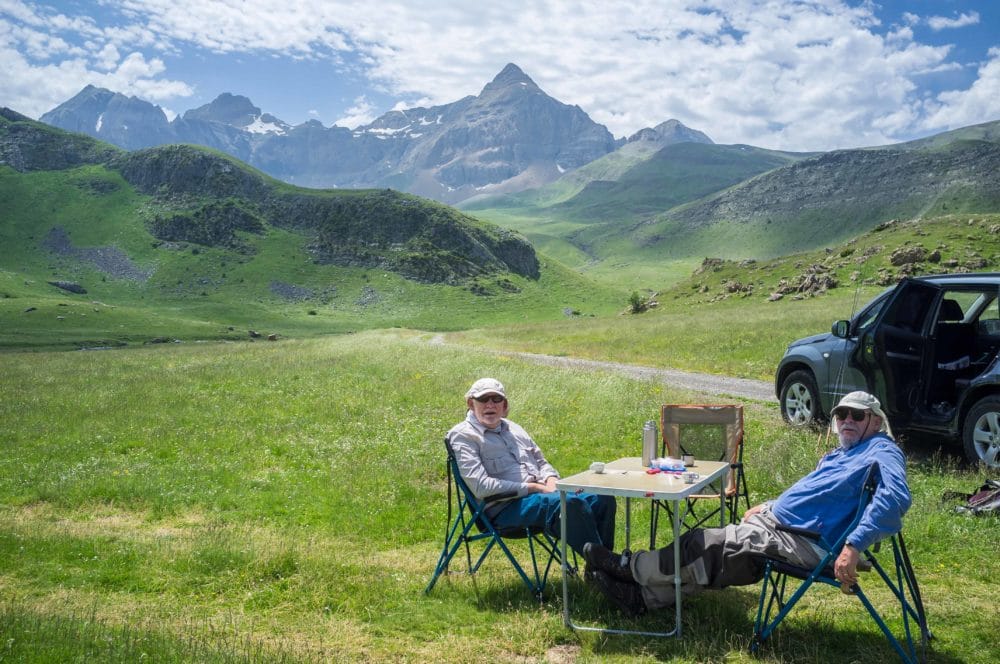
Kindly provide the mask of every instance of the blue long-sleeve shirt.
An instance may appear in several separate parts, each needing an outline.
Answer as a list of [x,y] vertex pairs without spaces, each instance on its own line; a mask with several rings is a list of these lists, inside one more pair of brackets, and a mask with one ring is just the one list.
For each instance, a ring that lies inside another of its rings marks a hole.
[[801,479],[780,495],[771,506],[772,513],[779,522],[785,525],[819,532],[825,541],[832,542],[848,527],[854,515],[867,470],[875,462],[879,463],[881,480],[857,527],[848,536],[846,542],[862,551],[878,541],[899,531],[902,526],[902,517],[911,505],[912,499],[906,480],[905,459],[897,444],[880,432],[848,449],[838,448],[821,459],[815,470]]

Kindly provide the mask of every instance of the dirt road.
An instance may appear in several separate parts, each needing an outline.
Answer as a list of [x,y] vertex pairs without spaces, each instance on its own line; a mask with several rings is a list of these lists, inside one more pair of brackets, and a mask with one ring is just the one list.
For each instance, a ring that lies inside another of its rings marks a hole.
[[669,386],[693,390],[716,396],[728,396],[765,402],[778,402],[771,382],[755,380],[735,378],[676,370],[655,368],[610,362],[554,356],[531,353],[500,351],[501,355],[516,357],[547,365],[581,368],[604,371],[610,371],[640,380],[659,380]]

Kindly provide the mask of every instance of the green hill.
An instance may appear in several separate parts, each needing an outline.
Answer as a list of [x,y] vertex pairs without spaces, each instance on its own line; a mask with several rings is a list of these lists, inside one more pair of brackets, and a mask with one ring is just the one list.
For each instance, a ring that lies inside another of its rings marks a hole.
[[686,142],[669,145],[653,152],[643,152],[644,143],[631,143],[541,189],[508,196],[487,198],[462,204],[463,209],[481,218],[518,230],[542,251],[583,272],[626,289],[642,284],[662,283],[665,278],[679,278],[689,272],[705,254],[698,251],[688,254],[664,251],[658,238],[642,232],[646,224],[662,211],[701,198],[754,176],[791,163],[807,155],[771,151],[742,145],[720,145]]
[[475,219],[446,206],[390,190],[308,190],[280,183],[225,155],[192,146],[168,146],[128,153],[85,137],[56,130],[5,110],[0,118],[0,344],[26,347],[40,345],[115,345],[153,339],[246,338],[249,330],[285,336],[396,326],[450,329],[499,320],[534,320],[565,316],[567,312],[600,313],[619,307],[623,293],[596,284],[541,256],[518,234]]
[[759,176],[696,203],[670,210],[635,236],[686,253],[712,246],[715,256],[767,258],[811,249],[842,241],[892,219],[916,219],[951,214],[980,214],[1000,211],[1000,142],[956,137],[949,141],[940,140],[914,146],[830,152]]
[[1000,210],[1000,122],[989,122],[898,145],[808,155],[768,151],[752,147],[679,143],[649,155],[610,155],[542,189],[517,195],[469,202],[463,208],[476,216],[519,230],[543,251],[586,273],[626,288],[681,279],[705,256],[764,259],[840,243],[893,219],[916,219],[956,213],[984,214]]

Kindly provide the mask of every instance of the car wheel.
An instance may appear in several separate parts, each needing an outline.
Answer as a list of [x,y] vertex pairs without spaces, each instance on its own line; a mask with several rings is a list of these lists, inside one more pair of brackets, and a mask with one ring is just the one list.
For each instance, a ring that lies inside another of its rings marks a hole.
[[963,428],[963,444],[966,457],[973,463],[983,462],[987,466],[994,469],[1000,468],[1000,396],[988,396],[977,402],[968,413]]
[[794,426],[804,426],[822,423],[823,418],[820,412],[820,404],[819,395],[815,380],[809,371],[799,370],[791,373],[783,382],[780,395],[780,408],[783,418],[790,424]]

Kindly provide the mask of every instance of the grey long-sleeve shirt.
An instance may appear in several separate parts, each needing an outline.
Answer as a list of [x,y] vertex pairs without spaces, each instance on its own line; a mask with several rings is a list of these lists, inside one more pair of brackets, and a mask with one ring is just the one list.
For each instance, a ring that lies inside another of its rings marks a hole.
[[522,427],[506,418],[502,420],[498,432],[486,430],[470,410],[465,420],[454,426],[447,435],[456,456],[460,472],[474,494],[481,500],[499,494],[512,492],[521,497],[528,494],[527,484],[531,482],[544,482],[549,477],[559,477],[558,473],[546,460],[539,447]]

